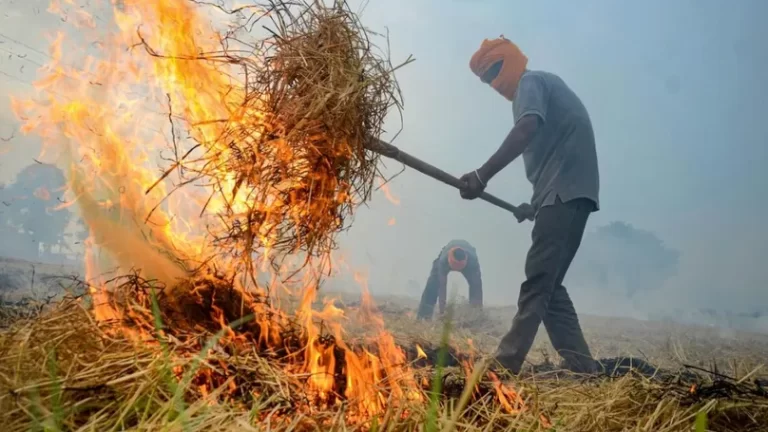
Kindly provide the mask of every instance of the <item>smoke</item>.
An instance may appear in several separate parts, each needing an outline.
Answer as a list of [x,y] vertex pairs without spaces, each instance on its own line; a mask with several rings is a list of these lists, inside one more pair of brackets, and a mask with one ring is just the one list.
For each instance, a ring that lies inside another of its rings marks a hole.
[[654,232],[637,228],[626,222],[615,221],[587,233],[569,271],[566,282],[574,296],[579,312],[603,315],[625,316],[643,319],[676,321],[680,323],[713,326],[722,328],[762,332],[768,331],[768,310],[755,305],[734,310],[708,302],[693,302],[689,295],[700,296],[704,293],[701,286],[681,288],[677,279],[682,253],[670,247]]
[[629,299],[642,293],[658,289],[670,278],[677,274],[681,252],[669,247],[653,232],[636,228],[627,222],[615,221],[586,234],[582,242],[580,250],[575,259],[570,274],[574,282],[580,285],[586,285],[615,292],[623,292]]
[[625,221],[614,221],[585,233],[581,246],[569,270],[565,283],[572,295],[580,313],[632,317],[642,319],[648,318],[648,306],[650,299],[660,295],[665,284],[678,273],[681,253],[670,247],[654,232],[638,228]]

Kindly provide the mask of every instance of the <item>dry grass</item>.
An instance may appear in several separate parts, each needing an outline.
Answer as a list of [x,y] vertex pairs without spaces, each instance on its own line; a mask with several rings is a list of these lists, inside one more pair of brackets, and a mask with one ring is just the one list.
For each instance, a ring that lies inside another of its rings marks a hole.
[[[367,149],[368,143],[381,136],[386,115],[392,107],[400,108],[402,103],[394,73],[398,67],[391,64],[387,54],[374,45],[368,32],[344,0],[323,1],[307,0],[267,0],[259,4],[264,13],[254,15],[239,27],[222,36],[221,51],[181,57],[190,61],[221,64],[223,69],[238,71],[239,76],[224,92],[232,104],[228,118],[210,120],[204,123],[222,124],[215,134],[194,135],[196,151],[181,152],[174,141],[175,158],[159,179],[158,184],[174,173],[180,173],[179,184],[204,183],[212,188],[212,199],[220,200],[226,205],[217,215],[226,221],[226,230],[216,234],[216,243],[222,245],[225,254],[241,256],[247,272],[250,255],[269,249],[278,262],[287,254],[303,253],[310,257],[323,257],[336,246],[335,234],[347,228],[356,207],[370,199],[375,180],[379,175],[379,155]],[[264,26],[269,36],[258,40],[241,36],[254,26]],[[173,55],[160,52],[142,39],[146,51],[156,58],[173,59]],[[250,5],[227,13],[240,13],[256,5]],[[211,7],[211,2],[197,2]]]
[[[227,430],[467,430],[667,431],[690,430],[701,413],[707,413],[711,430],[756,430],[768,421],[766,395],[744,382],[703,380],[694,387],[688,382],[629,375],[620,378],[530,374],[508,378],[515,395],[474,359],[491,348],[498,323],[484,315],[458,316],[456,322],[417,324],[402,310],[380,310],[405,355],[386,356],[387,334],[376,329],[378,340],[362,337],[377,319],[367,307],[348,307],[348,314],[363,316],[344,338],[311,321],[314,314],[292,315],[290,306],[278,311],[262,298],[251,297],[232,280],[253,275],[253,259],[269,245],[278,259],[302,253],[325,258],[358,203],[369,198],[378,159],[365,149],[367,141],[380,135],[385,114],[399,97],[389,61],[375,54],[364,28],[342,0],[330,2],[267,1],[268,11],[255,20],[271,19],[273,36],[251,45],[222,35],[222,52],[160,52],[137,33],[147,53],[162,62],[218,64],[223,72],[233,65],[242,67],[244,80],[224,86],[215,105],[227,106],[227,118],[194,118],[192,139],[202,155],[181,150],[173,133],[173,162],[155,184],[163,183],[172,172],[180,175],[179,187],[204,179],[225,205],[217,214],[226,229],[214,236],[228,276],[216,276],[216,259],[182,263],[189,280],[168,287],[130,275],[101,285],[94,299],[66,299],[43,313],[16,322],[0,334],[0,418],[6,431]],[[318,353],[332,384],[328,397],[317,397],[317,376],[307,373],[321,361],[309,356]],[[87,303],[106,296],[114,308],[111,320],[99,315]],[[354,398],[372,395],[381,412],[371,417],[358,408],[366,402]],[[372,373],[359,381],[349,380],[356,360]],[[428,353],[426,360],[418,357],[417,343]],[[416,374],[401,381],[402,370]],[[174,264],[187,254],[178,251]]]
[[[698,413],[707,412],[710,431],[758,431],[768,420],[768,393],[761,396],[749,382],[757,375],[745,376],[741,384],[701,377],[693,393],[691,382],[654,379],[632,374],[619,377],[578,377],[560,374],[526,374],[508,379],[526,401],[527,409],[522,413],[508,414],[490,391],[493,384],[481,379],[480,386],[485,395],[474,395],[457,415],[467,377],[462,367],[446,367],[441,385],[439,403],[413,402],[388,411],[374,421],[353,418],[343,403],[330,407],[311,404],[304,374],[287,372],[286,363],[290,361],[227,338],[223,331],[217,336],[206,333],[183,340],[161,332],[140,343],[110,332],[109,324],[95,322],[80,301],[65,301],[43,317],[15,324],[13,328],[0,334],[0,410],[6,431],[47,430],[380,430],[544,430],[542,415],[559,431],[692,431]],[[421,343],[428,352],[440,337],[439,323],[417,324],[402,311],[386,305],[381,308],[399,343],[406,347]],[[452,347],[476,334],[472,329],[479,318],[466,319],[459,314],[455,323],[474,322],[452,333]],[[416,369],[424,384],[421,390],[428,400],[436,372],[433,364]]]

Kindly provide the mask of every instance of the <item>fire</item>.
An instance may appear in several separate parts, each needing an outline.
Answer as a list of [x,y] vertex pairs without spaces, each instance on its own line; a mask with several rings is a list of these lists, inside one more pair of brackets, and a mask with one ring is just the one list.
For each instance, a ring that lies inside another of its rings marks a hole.
[[400,201],[391,191],[389,184],[385,183],[382,183],[380,187],[386,198],[390,203],[396,206],[400,206]]
[[491,379],[493,383],[497,398],[501,403],[502,407],[509,413],[518,413],[525,405],[521,397],[511,388],[501,382],[494,372],[489,372],[488,375]]
[[[236,72],[219,63],[194,60],[202,53],[220,50],[221,32],[211,25],[203,7],[187,0],[124,0],[89,13],[72,0],[52,2],[48,11],[72,18],[73,32],[56,34],[50,42],[51,61],[39,70],[36,98],[12,98],[12,108],[23,124],[22,132],[39,134],[44,143],[44,154],[68,168],[68,204],[77,209],[91,230],[84,259],[97,321],[142,320],[141,313],[116,307],[112,293],[115,286],[103,274],[140,269],[142,276],[167,289],[186,289],[191,296],[203,285],[185,284],[199,268],[230,277],[235,289],[248,300],[267,291],[251,276],[263,271],[273,256],[274,228],[280,221],[266,220],[249,240],[263,246],[259,257],[217,246],[217,241],[254,204],[224,162],[233,149],[220,139],[226,127],[264,116],[258,109],[240,107],[245,90],[236,84]],[[368,417],[383,413],[388,405],[426,400],[402,347],[397,344],[374,305],[364,276],[354,275],[362,288],[362,304],[356,317],[371,333],[364,347],[350,346],[344,340],[344,323],[352,319],[328,300],[320,312],[312,308],[317,296],[317,276],[331,264],[330,255],[313,262],[300,285],[301,299],[296,315],[305,345],[300,360],[284,367],[304,378],[317,403],[336,404],[342,395],[359,416]],[[280,327],[287,317],[269,305],[247,304],[254,313],[259,347],[279,348],[283,343]],[[199,154],[196,164],[212,173],[212,182],[188,184],[182,181],[183,171],[191,169],[168,162],[181,154]],[[513,413],[522,401],[516,393],[499,383],[496,387],[499,400]],[[285,289],[279,282],[293,275],[288,261],[283,261],[267,287]],[[260,203],[265,214],[282,214],[283,201],[268,199]],[[214,306],[211,320],[227,329],[225,311]],[[271,157],[298,158],[276,143]],[[206,382],[194,386],[202,396],[211,395],[217,389]],[[246,342],[239,334],[229,329],[224,337],[234,343]],[[303,218],[307,209],[291,209],[290,217]],[[382,188],[389,201],[399,204],[385,183]],[[48,191],[36,191],[35,196],[49,200]],[[418,358],[428,358],[421,347],[417,346]],[[229,380],[229,394],[236,392],[236,385]],[[279,186],[292,189],[291,180]],[[157,167],[170,168],[159,175]]]
[[[385,330],[383,320],[376,310],[367,287],[366,279],[359,273],[354,275],[362,290],[362,302],[359,313],[355,318],[364,325],[368,326],[371,335],[367,344],[368,348],[357,350],[344,343],[342,321],[348,318],[330,301],[326,301],[323,310],[318,312],[311,309],[311,305],[315,298],[314,290],[306,291],[299,311],[306,321],[304,325],[309,337],[304,372],[309,374],[309,387],[316,392],[319,399],[326,402],[332,399],[332,391],[343,392],[346,398],[362,415],[371,416],[383,413],[386,409],[388,401],[397,405],[401,401],[411,402],[424,400],[412,371],[408,366],[406,355],[403,349],[395,343],[393,336]],[[347,378],[343,388],[335,387],[335,378],[338,367],[337,354],[343,358],[342,375]],[[322,337],[316,323],[319,318],[328,327],[334,340]]]
[[417,358],[420,359],[426,359],[428,358],[426,354],[423,350],[420,345],[416,344],[417,354]]

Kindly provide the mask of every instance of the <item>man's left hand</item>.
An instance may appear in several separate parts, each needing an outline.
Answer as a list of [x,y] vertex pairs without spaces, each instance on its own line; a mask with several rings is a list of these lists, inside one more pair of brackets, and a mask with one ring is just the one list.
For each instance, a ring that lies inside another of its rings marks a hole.
[[462,176],[460,179],[464,184],[462,188],[460,188],[460,194],[462,198],[470,200],[478,198],[484,191],[486,186],[485,181],[481,179],[477,171],[473,171]]

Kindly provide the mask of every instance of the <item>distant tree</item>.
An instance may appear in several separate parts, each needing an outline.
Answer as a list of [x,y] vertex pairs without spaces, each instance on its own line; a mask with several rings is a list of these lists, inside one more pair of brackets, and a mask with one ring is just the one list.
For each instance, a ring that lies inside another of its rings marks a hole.
[[574,262],[574,277],[582,283],[589,283],[610,289],[624,288],[630,297],[641,291],[659,288],[665,281],[677,273],[680,253],[668,247],[652,232],[635,228],[626,222],[617,221],[598,228],[584,237],[581,248]]
[[50,253],[53,246],[64,244],[64,232],[70,220],[71,214],[67,209],[58,210],[54,208],[60,203],[56,200],[64,191],[66,187],[66,180],[61,170],[55,165],[36,163],[24,168],[17,176],[15,182],[5,189],[5,199],[9,204],[6,208],[8,215],[7,220],[9,225],[29,241],[41,244],[44,251]]

